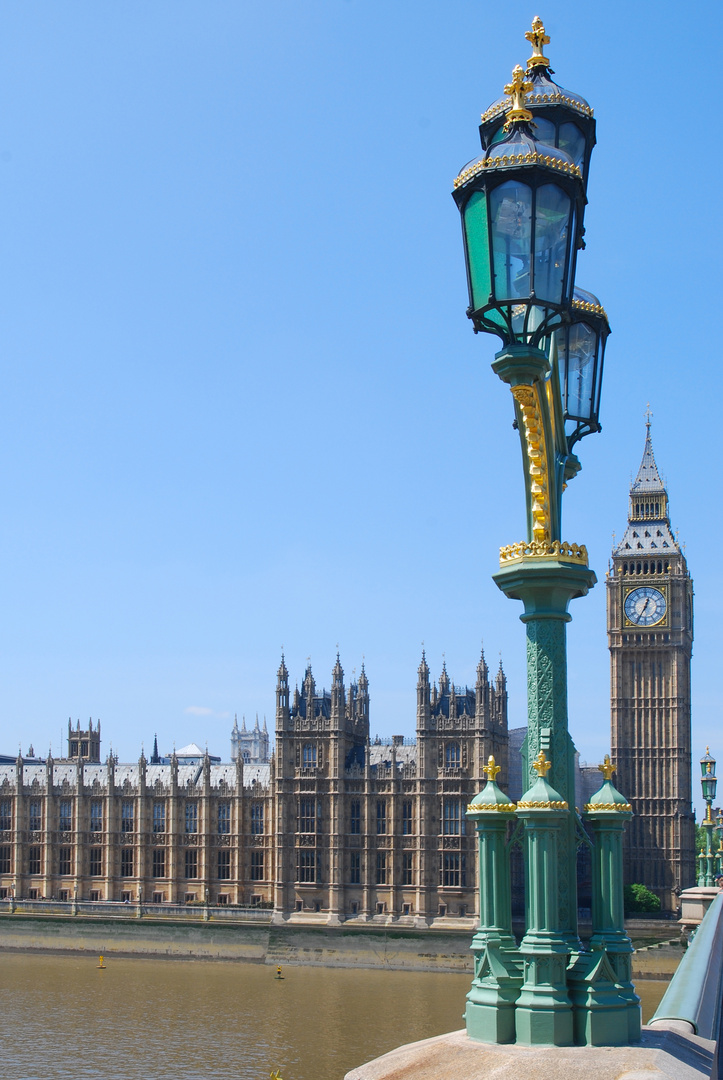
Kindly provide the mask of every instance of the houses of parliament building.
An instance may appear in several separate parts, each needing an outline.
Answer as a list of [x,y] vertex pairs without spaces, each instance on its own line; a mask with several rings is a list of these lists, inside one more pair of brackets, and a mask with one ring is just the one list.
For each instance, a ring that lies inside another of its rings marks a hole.
[[[416,738],[371,739],[367,673],[346,685],[338,654],[329,690],[317,688],[310,665],[292,694],[283,655],[277,674],[274,748],[265,729],[233,726],[231,762],[225,763],[192,745],[162,760],[157,752],[132,764],[121,764],[111,755],[102,763],[99,726],[69,728],[66,759],[0,758],[0,899],[13,897],[269,906],[280,919],[314,914],[327,923],[392,917],[415,926],[477,914],[476,841],[464,811],[485,782],[483,767],[492,754],[502,770],[497,780],[513,799],[522,795],[518,748],[525,729],[508,730],[506,681],[502,668],[492,677],[482,654],[473,688],[454,685],[445,668],[434,683],[423,652],[417,675]],[[658,893],[666,910],[675,911],[678,892],[695,883],[694,821],[691,806],[690,675],[693,624],[692,585],[683,554],[670,528],[667,492],[657,472],[648,425],[643,461],[631,488],[628,528],[614,551],[607,580],[612,716],[611,746],[619,784],[636,812],[626,837],[625,881],[642,881]],[[597,769],[578,769],[578,806],[600,785]]]

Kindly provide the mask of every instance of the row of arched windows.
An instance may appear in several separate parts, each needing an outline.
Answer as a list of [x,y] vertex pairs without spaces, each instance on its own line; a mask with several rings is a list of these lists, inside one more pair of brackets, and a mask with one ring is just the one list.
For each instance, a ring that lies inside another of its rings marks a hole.
[[624,574],[658,574],[669,573],[670,569],[669,561],[665,560],[650,560],[650,561],[623,563],[622,570]]
[[636,502],[634,506],[634,516],[637,518],[646,518],[657,519],[661,518],[661,503],[657,501],[655,502]]

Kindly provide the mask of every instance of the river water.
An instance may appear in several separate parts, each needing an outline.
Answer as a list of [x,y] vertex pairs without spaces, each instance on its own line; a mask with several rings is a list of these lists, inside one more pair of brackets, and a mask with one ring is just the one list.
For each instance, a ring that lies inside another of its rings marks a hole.
[[[0,953],[0,1015],[2,1019],[2,1075],[20,1080],[266,1080],[278,1068],[283,1080],[340,1080],[348,1070],[403,1043],[461,1028],[469,975],[374,970],[285,967],[281,981],[270,966],[230,962],[106,958],[107,969],[99,971],[97,956]],[[644,1021],[653,1013],[666,984],[642,981],[637,988],[643,999]]]

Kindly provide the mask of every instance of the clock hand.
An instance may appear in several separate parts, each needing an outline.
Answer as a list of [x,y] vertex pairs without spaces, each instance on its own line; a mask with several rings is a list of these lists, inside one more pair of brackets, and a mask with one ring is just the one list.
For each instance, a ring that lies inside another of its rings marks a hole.
[[647,597],[643,606],[640,612],[641,617],[644,614],[647,607],[650,601],[650,597]]

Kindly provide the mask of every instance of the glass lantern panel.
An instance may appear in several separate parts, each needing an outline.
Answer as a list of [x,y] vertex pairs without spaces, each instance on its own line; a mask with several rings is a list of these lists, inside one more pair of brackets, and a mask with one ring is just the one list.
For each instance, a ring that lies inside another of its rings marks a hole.
[[562,303],[567,248],[570,231],[571,203],[565,192],[555,184],[547,184],[538,188],[536,197],[534,287],[536,298],[556,304]]
[[558,146],[569,156],[578,167],[582,167],[585,149],[585,138],[582,132],[578,126],[571,122],[561,124],[559,132]]
[[530,268],[531,241],[532,192],[529,186],[517,181],[507,181],[494,189],[490,196],[490,207],[495,281],[493,286],[497,300],[527,298],[530,290],[529,272]]
[[464,224],[470,279],[471,295],[470,300],[474,311],[489,303],[491,288],[489,238],[486,198],[485,191],[477,191],[470,198],[464,210]]
[[504,124],[502,122],[489,141],[489,146],[495,145],[500,142],[506,137],[506,133],[504,130]]
[[565,381],[566,389],[565,411],[569,417],[582,420],[590,419],[593,411],[592,394],[593,396],[597,338],[595,331],[585,323],[573,323],[564,331],[557,334],[561,374]]
[[556,126],[552,121],[536,115],[531,125],[535,140],[550,146],[555,146]]

